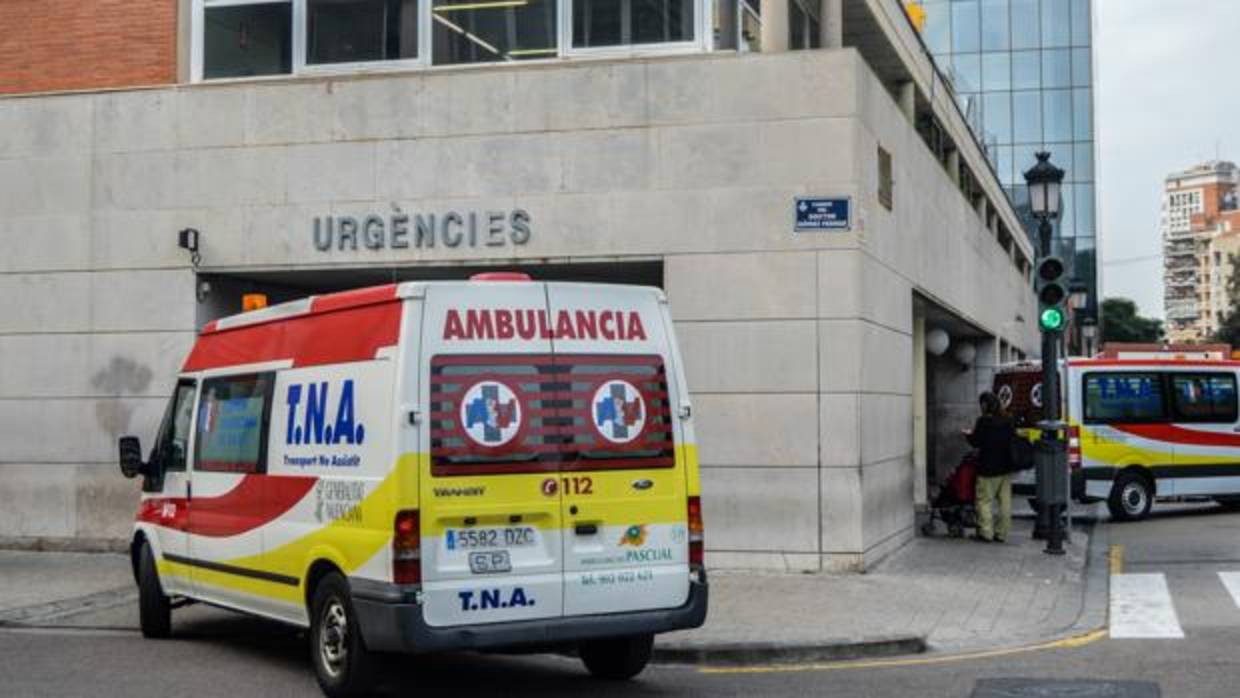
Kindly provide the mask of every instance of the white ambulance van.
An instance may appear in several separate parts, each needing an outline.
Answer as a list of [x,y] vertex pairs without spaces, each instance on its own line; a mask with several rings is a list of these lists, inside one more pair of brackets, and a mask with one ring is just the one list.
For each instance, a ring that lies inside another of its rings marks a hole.
[[520,274],[487,274],[466,282],[405,283],[312,297],[214,321],[205,326],[183,367],[148,461],[134,436],[120,439],[120,464],[127,477],[143,476],[142,496],[130,546],[144,636],[167,637],[172,608],[195,600],[308,628],[319,685],[332,697],[366,691],[375,653],[576,647],[591,674],[612,679],[631,678],[645,668],[656,633],[702,625],[707,606],[699,477],[690,402],[665,296],[655,288],[532,281]]
[[[1212,499],[1232,508],[1240,505],[1240,362],[1227,360],[1153,357],[1072,359],[1064,362],[1060,371],[1063,408],[1066,415],[1073,498],[1085,502],[1105,501],[1114,520],[1124,521],[1147,518],[1156,499]],[[1035,425],[1041,418],[1041,368],[1033,363],[1002,368],[993,379],[996,393],[1029,438],[1040,437]],[[1033,494],[1033,471],[1023,471],[1013,489]]]

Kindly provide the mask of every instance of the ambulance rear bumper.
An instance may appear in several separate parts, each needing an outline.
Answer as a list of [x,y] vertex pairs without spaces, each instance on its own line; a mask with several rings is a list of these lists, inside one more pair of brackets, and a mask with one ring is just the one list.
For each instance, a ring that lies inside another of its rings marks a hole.
[[390,595],[373,588],[354,589],[352,602],[367,649],[380,652],[425,653],[460,650],[514,649],[564,646],[587,640],[652,634],[699,627],[704,623],[707,611],[708,587],[707,582],[691,582],[688,600],[678,608],[462,626],[434,627],[426,624],[421,606],[415,603],[392,601]]

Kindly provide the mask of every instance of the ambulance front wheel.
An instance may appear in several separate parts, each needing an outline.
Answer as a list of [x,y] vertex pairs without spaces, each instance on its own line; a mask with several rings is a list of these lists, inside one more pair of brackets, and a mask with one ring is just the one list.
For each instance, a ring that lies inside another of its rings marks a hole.
[[163,593],[155,563],[149,544],[143,543],[140,551],[138,576],[139,584],[139,616],[141,632],[146,638],[168,638],[171,634],[171,604],[169,598]]
[[324,693],[331,698],[349,698],[366,694],[371,690],[374,671],[374,657],[365,647],[351,600],[348,584],[344,577],[335,571],[324,576],[315,587],[310,605],[310,633],[312,657],[317,679]]
[[1151,481],[1136,470],[1128,470],[1121,473],[1116,477],[1108,501],[1108,508],[1113,518],[1119,521],[1138,521],[1147,517],[1152,506],[1154,495]]
[[596,678],[611,680],[625,680],[634,677],[644,669],[651,657],[654,639],[653,635],[641,635],[641,636],[600,640],[581,643],[579,650],[580,656],[588,671]]

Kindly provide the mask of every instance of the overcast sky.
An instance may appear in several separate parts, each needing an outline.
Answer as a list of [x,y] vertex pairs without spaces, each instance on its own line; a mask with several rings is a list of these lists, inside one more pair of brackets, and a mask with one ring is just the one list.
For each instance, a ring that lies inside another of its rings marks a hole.
[[1137,301],[1143,315],[1163,317],[1159,220],[1162,183],[1166,174],[1215,157],[1240,162],[1240,50],[1235,46],[1240,33],[1240,0],[1095,0],[1096,28],[1095,123],[1099,153],[1097,165],[1103,297],[1125,296]]

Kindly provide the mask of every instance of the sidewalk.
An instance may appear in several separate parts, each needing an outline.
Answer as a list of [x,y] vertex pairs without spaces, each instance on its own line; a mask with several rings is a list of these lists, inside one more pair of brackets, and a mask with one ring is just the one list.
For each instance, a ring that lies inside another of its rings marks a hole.
[[1007,544],[985,544],[967,539],[920,537],[871,572],[863,575],[785,575],[719,571],[712,573],[709,618],[704,628],[661,636],[656,648],[662,660],[698,663],[742,663],[754,661],[817,661],[929,651],[952,652],[1012,646],[1055,639],[1096,629],[1106,624],[1106,582],[1105,545],[1089,545],[1089,533],[1075,530],[1062,558],[1043,554],[1044,542],[1031,540],[1032,520],[1018,519]]
[[[704,628],[659,636],[655,660],[667,663],[741,664],[754,662],[791,663],[1008,647],[1056,639],[1097,629],[1105,624],[1107,585],[1106,544],[1077,529],[1062,558],[1043,554],[1043,542],[1030,540],[1031,521],[1019,518],[1007,544],[983,544],[966,539],[918,538],[873,571],[864,575],[774,574],[721,570],[711,571],[710,612]],[[136,593],[125,556],[106,554],[39,553],[0,551],[0,626],[65,626],[114,630],[137,628]],[[223,612],[199,605],[177,612],[177,623],[191,625]]]

